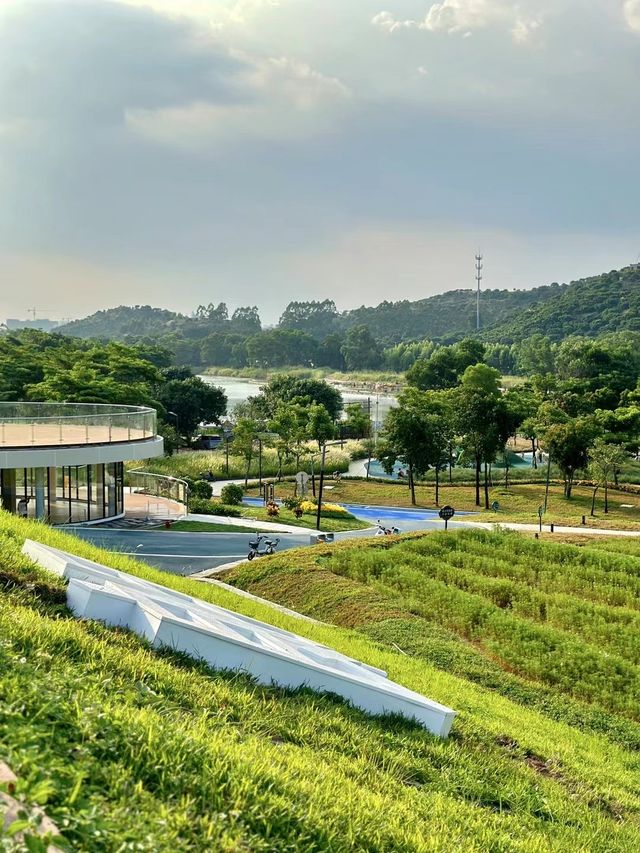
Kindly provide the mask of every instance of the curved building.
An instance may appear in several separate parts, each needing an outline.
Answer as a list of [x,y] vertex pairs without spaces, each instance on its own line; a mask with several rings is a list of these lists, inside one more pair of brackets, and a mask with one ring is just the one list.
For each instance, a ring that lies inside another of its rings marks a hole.
[[150,408],[101,404],[0,402],[0,491],[2,508],[12,513],[44,520],[54,524],[96,523],[124,515],[124,461],[145,459],[163,455],[163,439],[156,434],[156,412]]

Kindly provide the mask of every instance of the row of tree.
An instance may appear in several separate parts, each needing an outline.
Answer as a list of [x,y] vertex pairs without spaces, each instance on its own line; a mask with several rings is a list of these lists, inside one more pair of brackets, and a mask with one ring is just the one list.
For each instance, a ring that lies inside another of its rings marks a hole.
[[218,423],[227,410],[227,400],[223,391],[192,375],[190,369],[171,367],[171,352],[154,345],[138,344],[131,346],[113,341],[106,343],[29,330],[0,335],[0,401],[54,401],[152,406],[160,415],[160,428],[169,450],[181,440],[189,442],[202,421]]
[[537,451],[540,443],[546,452],[549,465],[553,462],[563,475],[565,497],[570,498],[576,477],[580,471],[588,472],[593,481],[604,486],[606,504],[608,482],[616,480],[621,466],[630,452],[637,453],[640,433],[640,391],[636,391],[632,404],[615,410],[597,410],[588,415],[573,416],[560,406],[551,393],[530,383],[504,393],[500,388],[500,372],[483,363],[466,366],[455,384],[435,391],[409,387],[400,395],[398,407],[391,410],[386,419],[381,444],[376,454],[389,474],[399,460],[407,469],[413,500],[415,504],[415,480],[435,471],[435,500],[438,505],[439,473],[454,463],[473,466],[475,477],[476,505],[481,506],[481,490],[484,485],[484,507],[489,508],[489,466],[502,456],[507,478],[509,468],[506,440],[519,433],[532,441],[532,463],[537,466]]

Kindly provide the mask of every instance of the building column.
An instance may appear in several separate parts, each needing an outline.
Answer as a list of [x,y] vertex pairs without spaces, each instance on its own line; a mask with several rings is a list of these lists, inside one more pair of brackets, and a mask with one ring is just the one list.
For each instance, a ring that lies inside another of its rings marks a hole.
[[36,502],[35,509],[35,515],[36,519],[42,519],[46,516],[45,497],[45,490],[44,486],[45,480],[45,468],[35,468],[35,498]]
[[13,514],[16,514],[16,473],[15,469],[3,469],[2,474],[1,505],[3,509]]
[[47,486],[48,502],[47,513],[50,523],[54,517],[57,499],[57,471],[56,467],[50,466],[47,470]]

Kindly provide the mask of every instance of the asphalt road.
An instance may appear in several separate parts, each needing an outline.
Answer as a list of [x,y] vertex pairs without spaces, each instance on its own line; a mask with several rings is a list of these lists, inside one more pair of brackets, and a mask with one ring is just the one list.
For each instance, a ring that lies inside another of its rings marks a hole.
[[[251,531],[236,533],[197,533],[156,530],[104,529],[76,527],[67,531],[102,548],[120,553],[129,554],[154,566],[175,574],[187,575],[246,557],[249,549],[248,544],[253,535]],[[280,539],[278,551],[310,544],[310,531],[299,534],[276,534]]]
[[[234,533],[198,533],[160,530],[102,529],[98,527],[78,527],[66,529],[71,533],[102,548],[120,553],[129,554],[154,566],[175,574],[186,575],[212,568],[237,560],[246,558],[249,549],[248,542],[255,535],[250,531]],[[434,513],[381,507],[366,507],[366,514],[358,512],[375,526],[378,517],[386,527],[396,526],[403,532],[414,530],[443,529],[444,524]],[[274,538],[279,537],[278,551],[310,545],[312,530],[305,530],[298,534],[274,534]],[[335,534],[335,540],[369,537],[373,534],[372,528]],[[449,523],[450,527],[457,526],[455,521]]]

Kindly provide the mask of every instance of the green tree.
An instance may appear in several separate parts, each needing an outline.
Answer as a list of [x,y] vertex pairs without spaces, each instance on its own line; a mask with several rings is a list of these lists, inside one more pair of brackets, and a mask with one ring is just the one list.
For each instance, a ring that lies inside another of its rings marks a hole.
[[344,429],[348,437],[353,438],[368,438],[371,433],[371,422],[368,413],[364,411],[361,405],[357,403],[350,403],[345,408],[346,417],[343,422]]
[[337,420],[342,410],[342,396],[338,390],[324,380],[308,379],[297,377],[293,375],[282,375],[274,378],[262,388],[262,396],[254,398],[257,407],[268,418],[274,417],[277,410],[284,403],[298,403],[303,405],[320,404],[324,406],[329,413],[333,421]]
[[536,374],[544,375],[555,373],[555,363],[553,346],[548,338],[538,333],[533,335],[520,343],[516,349],[516,365],[518,373],[525,376],[532,376]]
[[158,400],[167,412],[172,410],[177,416],[180,433],[184,436],[186,441],[190,443],[196,430],[201,423],[206,422],[219,423],[222,416],[226,413],[227,403],[227,397],[222,389],[204,382],[198,377],[191,377],[184,380],[171,380],[161,385],[158,389]]
[[589,461],[589,449],[597,433],[597,428],[593,418],[573,418],[562,423],[556,423],[549,426],[543,432],[544,445],[551,458],[559,467],[564,479],[564,497],[570,500],[576,472],[586,469]]
[[243,457],[246,464],[245,475],[245,488],[247,487],[251,464],[254,453],[254,446],[262,427],[261,423],[253,418],[246,417],[242,417],[235,423],[232,446],[233,452]]
[[455,402],[455,413],[457,429],[462,438],[463,451],[473,459],[475,470],[475,504],[480,507],[480,489],[482,467],[484,463],[484,501],[485,509],[489,509],[488,490],[488,464],[495,460],[498,450],[504,446],[511,430],[511,423],[505,402],[502,398],[499,384],[500,376],[499,372],[485,364],[478,364],[468,367],[463,374],[460,387],[456,389]]
[[322,404],[312,404],[308,410],[308,433],[310,437],[317,442],[319,450],[328,441],[335,437],[335,426],[330,414]]
[[288,304],[279,321],[279,328],[284,329],[290,329],[302,331],[311,335],[317,340],[321,340],[334,331],[335,323],[339,315],[334,301],[327,299],[321,302],[317,301],[299,302],[295,301]]
[[455,387],[466,369],[470,366],[483,362],[485,353],[485,347],[481,342],[471,339],[464,339],[457,344],[438,348],[427,358],[422,357],[417,360],[407,373],[407,383],[422,390],[440,390]]
[[261,322],[257,306],[240,307],[235,310],[230,321],[230,331],[246,335],[250,335],[255,334],[261,331]]
[[399,395],[398,407],[391,409],[386,417],[377,456],[386,472],[391,473],[397,460],[407,466],[408,470],[412,504],[416,504],[415,479],[423,477],[432,466],[436,472],[436,490],[435,501],[437,506],[439,499],[438,486],[439,488],[438,472],[446,457],[446,449],[452,427],[449,409],[444,398],[440,395],[424,393],[414,388],[408,388]]
[[339,371],[345,370],[346,366],[342,350],[344,339],[339,333],[333,333],[326,336],[322,341],[318,349],[317,359],[318,365],[332,368]]
[[275,447],[278,457],[278,480],[281,480],[283,462],[293,456],[298,441],[304,442],[306,435],[304,420],[306,413],[301,407],[294,404],[289,403],[279,405],[273,418],[268,422],[268,430],[278,435],[278,439],[275,442]]
[[522,436],[531,442],[532,452],[532,467],[536,469],[538,468],[536,442],[538,438],[540,429],[538,421],[535,417],[529,417],[523,421],[520,427],[520,432]]
[[382,362],[382,349],[367,325],[361,324],[349,329],[341,350],[344,358],[347,370],[363,370],[379,368]]
[[626,454],[623,448],[619,445],[608,443],[600,436],[595,441],[588,453],[589,459],[589,471],[595,483],[604,487],[604,513],[608,514],[608,492],[609,482],[617,477],[619,470],[626,458]]

